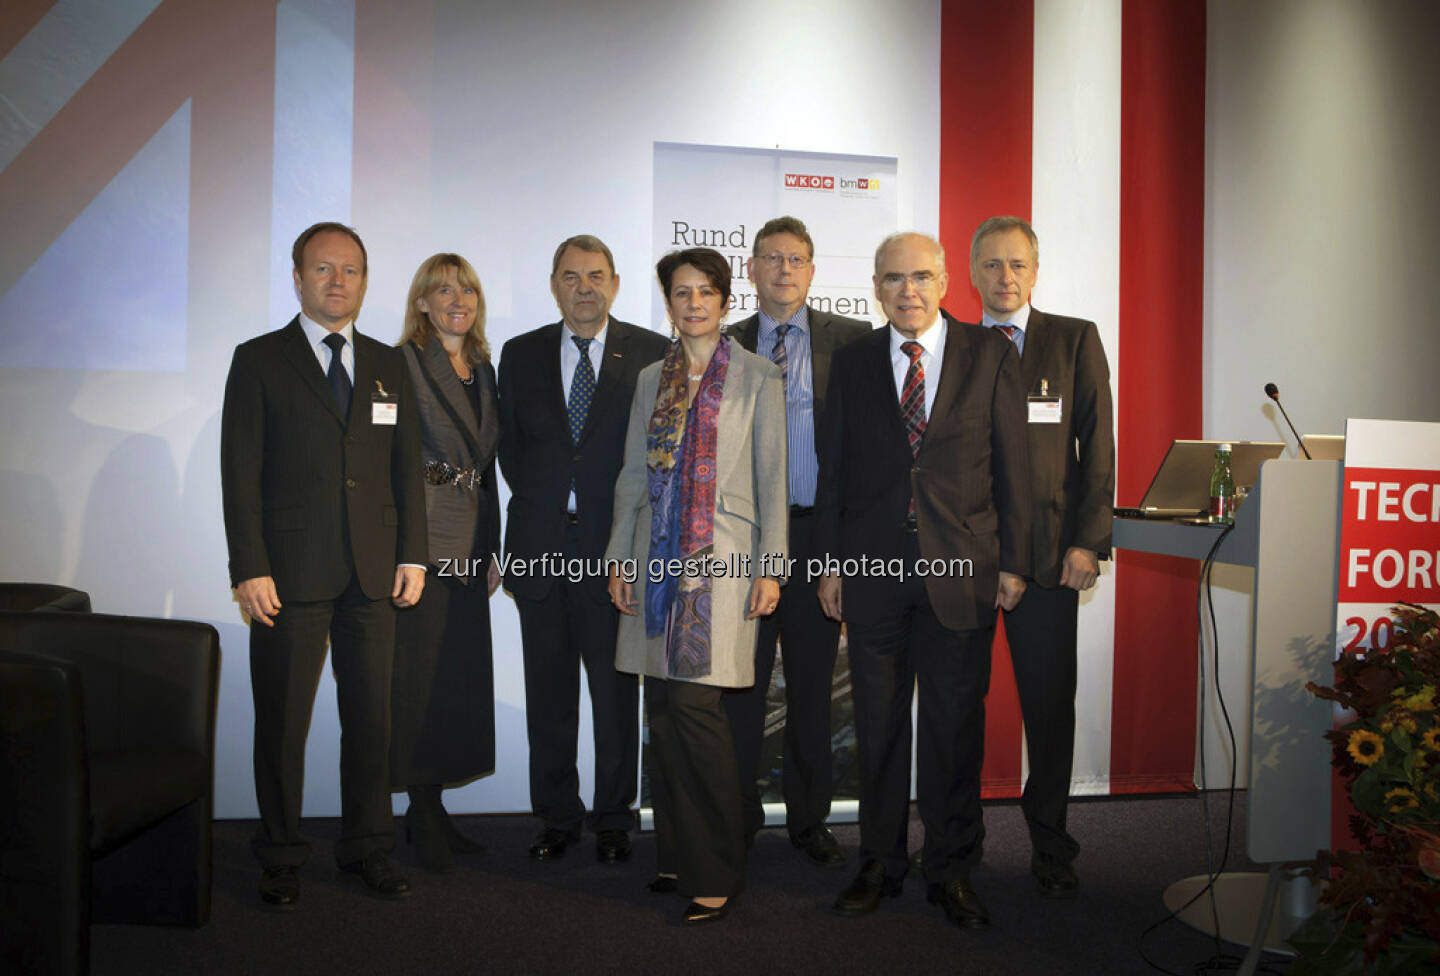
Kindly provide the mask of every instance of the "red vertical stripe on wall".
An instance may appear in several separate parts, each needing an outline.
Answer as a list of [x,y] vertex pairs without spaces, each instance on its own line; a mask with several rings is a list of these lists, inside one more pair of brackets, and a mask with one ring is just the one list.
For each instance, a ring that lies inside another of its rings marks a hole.
[[[1202,410],[1205,62],[1206,0],[1123,0],[1122,21],[1121,175],[1117,491],[1120,503],[1136,505],[1172,439],[1202,436]],[[1195,611],[1198,565],[1193,561],[1121,551],[1117,576],[1112,727],[1111,793],[1142,792],[1192,787],[1194,771],[1197,625]]]
[[[988,0],[941,0],[940,149],[939,238],[947,253],[950,287],[943,306],[960,320],[979,321],[979,299],[969,283],[968,260],[970,236],[981,221],[998,213],[1031,216],[1034,9],[1031,1],[998,4]],[[1008,649],[1001,628],[997,632],[987,706],[986,755],[981,787],[987,796],[1018,794],[1021,781],[1021,718]]]

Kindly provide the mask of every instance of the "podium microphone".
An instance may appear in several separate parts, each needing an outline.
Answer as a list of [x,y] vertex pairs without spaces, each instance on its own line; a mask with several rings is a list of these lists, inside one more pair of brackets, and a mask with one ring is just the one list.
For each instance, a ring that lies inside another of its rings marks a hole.
[[1297,444],[1306,459],[1313,459],[1303,443],[1302,439],[1296,430],[1279,398],[1278,388],[1274,382],[1265,383],[1264,391],[1266,395],[1276,403],[1296,439]]

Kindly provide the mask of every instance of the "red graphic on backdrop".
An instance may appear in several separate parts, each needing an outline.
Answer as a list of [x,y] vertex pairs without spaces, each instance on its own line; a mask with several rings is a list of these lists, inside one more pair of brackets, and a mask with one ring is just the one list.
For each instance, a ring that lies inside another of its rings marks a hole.
[[1440,602],[1440,480],[1434,471],[1347,467],[1342,505],[1343,532],[1338,599],[1340,603]]

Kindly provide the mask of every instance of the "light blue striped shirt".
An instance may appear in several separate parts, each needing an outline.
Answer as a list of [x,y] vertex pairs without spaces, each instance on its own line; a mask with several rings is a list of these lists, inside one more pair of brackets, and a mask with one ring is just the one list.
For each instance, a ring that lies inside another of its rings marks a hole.
[[[1010,316],[1003,324],[1013,325],[1019,330],[1013,340],[1017,348],[1017,353],[1023,355],[1024,346],[1026,338],[1031,307],[1028,303]],[[982,316],[981,324],[991,329],[1002,322],[986,312]]]
[[[789,503],[793,505],[813,506],[818,475],[818,463],[815,445],[814,397],[808,307],[803,305],[788,322],[792,327],[785,336],[784,343],[787,359],[786,388],[785,392],[788,441]],[[756,350],[759,355],[772,360],[779,324],[762,311],[759,316]]]

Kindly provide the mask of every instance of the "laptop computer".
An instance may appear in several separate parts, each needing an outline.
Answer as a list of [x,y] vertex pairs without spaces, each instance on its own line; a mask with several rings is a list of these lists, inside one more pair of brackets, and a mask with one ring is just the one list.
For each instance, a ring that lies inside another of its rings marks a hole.
[[1257,481],[1260,463],[1280,456],[1284,449],[1284,443],[1208,440],[1174,440],[1156,472],[1139,507],[1116,507],[1115,514],[1126,517],[1165,519],[1196,517],[1209,512],[1209,484],[1216,450],[1223,442],[1231,445],[1231,470],[1238,494],[1247,491]]
[[1304,434],[1302,441],[1311,458],[1317,460],[1343,460],[1345,452],[1345,435],[1337,435]]

